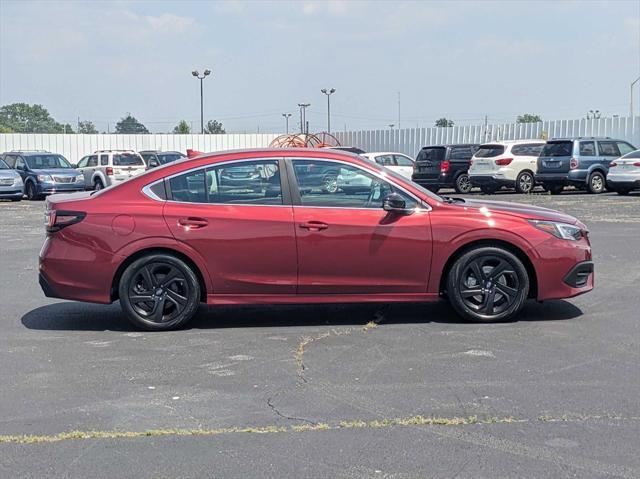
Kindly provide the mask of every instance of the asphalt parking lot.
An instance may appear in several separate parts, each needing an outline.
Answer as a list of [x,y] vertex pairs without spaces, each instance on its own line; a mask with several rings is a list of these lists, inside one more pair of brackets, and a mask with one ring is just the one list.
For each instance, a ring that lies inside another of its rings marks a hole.
[[596,290],[566,302],[528,303],[519,322],[485,325],[460,322],[445,303],[422,305],[305,306],[203,309],[187,331],[150,333],[134,331],[120,314],[119,305],[103,306],[45,299],[37,283],[37,256],[44,237],[43,202],[0,203],[0,264],[1,278],[0,325],[0,477],[110,477],[200,478],[205,477],[468,478],[493,477],[640,477],[640,298],[640,196],[567,194],[561,196],[500,194],[484,198],[527,202],[558,209],[578,217],[590,227],[596,265]]

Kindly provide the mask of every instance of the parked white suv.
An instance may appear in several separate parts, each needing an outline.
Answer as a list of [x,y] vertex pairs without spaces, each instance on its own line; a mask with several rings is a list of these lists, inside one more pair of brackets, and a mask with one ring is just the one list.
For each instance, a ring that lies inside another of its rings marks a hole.
[[94,154],[83,157],[77,164],[77,169],[83,173],[85,181],[86,188],[98,190],[119,183],[145,171],[146,165],[141,155],[132,150],[97,150]]
[[518,193],[529,193],[535,188],[534,178],[537,171],[537,160],[544,145],[545,140],[513,140],[511,141],[497,141],[481,145],[472,158],[470,167],[468,172],[472,186],[478,186],[484,194],[491,194],[503,187],[515,188]]
[[411,179],[414,167],[415,160],[408,156],[401,153],[389,152],[374,152],[372,153],[363,153],[362,156],[404,176],[409,179]]

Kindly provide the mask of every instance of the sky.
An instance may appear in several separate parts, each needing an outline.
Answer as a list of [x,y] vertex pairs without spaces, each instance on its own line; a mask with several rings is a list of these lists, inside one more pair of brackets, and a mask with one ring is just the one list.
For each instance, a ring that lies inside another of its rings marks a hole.
[[[331,98],[332,130],[385,129],[400,122],[401,127],[432,126],[437,118],[448,117],[458,124],[480,124],[487,115],[489,122],[512,122],[522,113],[539,114],[544,120],[582,118],[590,110],[600,110],[604,116],[629,115],[630,83],[640,76],[640,0],[616,1],[354,1],[341,0],[323,1],[54,1],[0,0],[0,105],[18,102],[44,104],[57,121],[75,125],[78,119],[93,121],[100,131],[113,131],[115,123],[129,112],[154,132],[169,132],[182,118],[199,128],[200,110],[199,81],[191,76],[191,70],[210,68],[213,74],[204,80],[204,118],[220,120],[228,132],[284,132],[284,113],[292,113],[290,129],[298,128],[299,103],[311,103],[306,113],[310,131],[326,131],[327,102],[321,88],[336,88]],[[402,111],[398,121],[398,92]],[[640,100],[640,82],[634,95]]]

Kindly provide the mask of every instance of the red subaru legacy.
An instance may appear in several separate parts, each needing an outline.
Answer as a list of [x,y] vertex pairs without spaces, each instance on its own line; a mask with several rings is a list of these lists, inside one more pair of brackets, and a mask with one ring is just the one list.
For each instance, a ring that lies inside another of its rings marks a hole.
[[441,197],[362,157],[329,149],[265,149],[209,154],[168,164],[101,191],[50,196],[46,203],[47,237],[40,254],[40,284],[46,296],[107,304],[117,300],[135,326],[157,331],[181,327],[194,316],[201,301],[211,305],[297,303],[395,302],[421,302],[446,297],[460,316],[481,323],[514,319],[528,298],[542,300],[572,297],[593,289],[593,262],[586,227],[572,216],[544,208],[499,202]]

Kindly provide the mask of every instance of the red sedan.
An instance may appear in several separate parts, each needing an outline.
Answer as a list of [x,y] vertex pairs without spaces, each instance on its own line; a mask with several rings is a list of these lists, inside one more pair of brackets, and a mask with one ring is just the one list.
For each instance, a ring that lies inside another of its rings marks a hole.
[[211,305],[240,304],[380,302],[423,302],[445,297],[462,317],[481,322],[502,321],[514,318],[528,298],[544,300],[572,297],[593,289],[593,264],[586,227],[573,217],[548,209],[517,204],[441,197],[364,158],[330,149],[267,149],[209,154],[168,164],[101,191],[51,196],[46,200],[47,236],[40,254],[40,284],[46,296],[105,304],[117,300],[134,325],[155,331],[180,327],[193,317],[201,301]]

